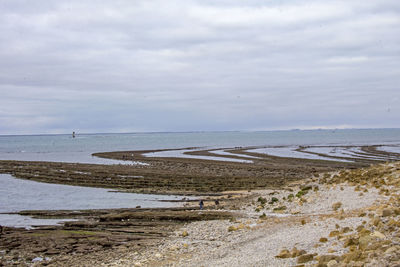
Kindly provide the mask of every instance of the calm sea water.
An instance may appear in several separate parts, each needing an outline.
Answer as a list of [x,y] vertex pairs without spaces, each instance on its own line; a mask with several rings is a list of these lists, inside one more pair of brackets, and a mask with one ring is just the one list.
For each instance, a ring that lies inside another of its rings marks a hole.
[[64,221],[57,219],[53,220],[43,219],[35,219],[25,216],[3,213],[15,212],[25,210],[71,210],[94,209],[133,208],[140,206],[144,208],[151,207],[170,207],[175,205],[175,203],[167,202],[162,202],[159,200],[177,200],[183,198],[179,196],[136,194],[111,192],[107,189],[64,185],[43,183],[13,178],[10,174],[0,174],[0,225],[23,227],[29,227],[33,225],[45,225],[54,224]]
[[184,133],[140,133],[118,134],[78,134],[75,139],[70,135],[43,135],[21,136],[0,136],[0,159],[57,161],[95,163],[106,164],[119,162],[91,157],[92,153],[97,152],[127,150],[144,150],[168,148],[203,147],[222,147],[278,145],[325,145],[329,144],[350,145],[377,144],[391,144],[400,142],[400,129],[350,129],[346,130],[304,130],[253,132],[206,132]]
[[[226,148],[242,146],[279,146],[314,145],[353,145],[376,144],[398,145],[400,141],[400,129],[367,129],[363,130],[331,130],[250,132],[207,132],[185,133],[141,133],[119,134],[78,134],[76,139],[69,135],[0,136],[0,160],[20,160],[73,162],[107,164],[113,164],[128,163],[92,157],[92,153],[97,152],[127,150],[146,150],[170,148],[204,147],[209,148]],[[109,192],[105,189],[76,187],[62,185],[44,184],[31,181],[18,180],[8,175],[0,175],[0,212],[7,212],[34,209],[82,209],[95,208],[134,207],[138,205],[150,207],[169,205],[156,200],[165,197],[133,194],[119,194]],[[0,214],[0,224],[24,227],[37,224],[52,224],[60,221],[42,220],[36,220],[24,216]],[[399,149],[399,146],[392,146],[387,149]],[[220,150],[218,153],[227,153]]]

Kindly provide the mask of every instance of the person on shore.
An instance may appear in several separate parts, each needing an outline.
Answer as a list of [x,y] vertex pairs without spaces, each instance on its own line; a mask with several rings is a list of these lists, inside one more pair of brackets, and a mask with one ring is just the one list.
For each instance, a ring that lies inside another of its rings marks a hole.
[[203,200],[200,200],[199,204],[200,210],[203,210],[203,206],[204,206]]

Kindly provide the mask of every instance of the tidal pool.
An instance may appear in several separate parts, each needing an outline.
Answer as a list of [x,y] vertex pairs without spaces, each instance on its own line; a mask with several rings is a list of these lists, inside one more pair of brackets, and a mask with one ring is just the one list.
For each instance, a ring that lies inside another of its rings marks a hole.
[[182,196],[141,194],[112,192],[110,189],[84,187],[44,183],[26,180],[17,179],[7,174],[0,174],[0,214],[0,225],[24,227],[35,225],[44,224],[49,225],[57,223],[63,220],[36,220],[33,222],[29,217],[9,214],[6,214],[25,210],[73,210],[96,209],[133,208],[140,205],[142,208],[163,207],[169,207],[176,206],[176,203],[170,202],[162,202],[159,200],[177,200],[182,199]]

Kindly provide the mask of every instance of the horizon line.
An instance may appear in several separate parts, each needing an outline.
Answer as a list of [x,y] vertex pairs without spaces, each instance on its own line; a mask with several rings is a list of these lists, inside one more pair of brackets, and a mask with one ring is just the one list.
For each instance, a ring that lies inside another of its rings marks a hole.
[[[184,133],[213,133],[236,132],[268,132],[291,131],[324,131],[347,130],[393,130],[400,129],[400,127],[391,127],[375,128],[371,127],[361,128],[353,127],[355,128],[327,128],[322,127],[318,128],[297,128],[285,129],[263,130],[206,130],[184,131],[148,131],[126,132],[84,132],[80,133],[75,131],[75,135],[88,135],[111,134],[163,134]],[[41,133],[23,134],[0,134],[0,137],[15,136],[45,136],[68,135],[72,135],[73,130],[69,133],[45,133],[39,134]]]

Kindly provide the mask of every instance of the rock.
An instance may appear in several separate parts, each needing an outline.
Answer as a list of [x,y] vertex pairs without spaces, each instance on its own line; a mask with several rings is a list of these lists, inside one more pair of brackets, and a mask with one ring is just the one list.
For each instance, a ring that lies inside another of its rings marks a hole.
[[184,230],[181,235],[183,237],[187,237],[189,235],[187,231],[185,230]]
[[44,259],[41,257],[37,257],[33,259],[32,260],[33,263],[38,262],[42,262]]
[[281,250],[279,254],[274,257],[279,258],[288,258],[292,257],[292,254],[288,251],[290,250],[284,249],[282,250]]
[[357,261],[361,258],[361,254],[362,255],[360,251],[356,250],[357,251],[354,251],[344,254],[345,260],[345,262]]
[[312,254],[306,254],[299,256],[297,259],[297,263],[305,263],[313,260],[314,259],[314,255]]
[[324,243],[328,241],[329,240],[325,237],[321,237],[319,240],[319,242],[320,242]]
[[229,226],[228,228],[228,232],[237,231],[237,228],[234,226]]
[[32,249],[33,254],[34,253],[38,253],[47,251],[47,248],[45,247],[36,247]]
[[363,225],[359,225],[356,229],[357,232],[361,232],[365,227]]
[[378,231],[374,231],[371,235],[372,236],[380,239],[384,239],[385,237],[385,235]]
[[349,227],[343,227],[341,231],[343,233],[347,233],[351,231],[351,228]]
[[393,212],[392,211],[391,209],[384,209],[382,212],[382,216],[385,217],[391,216]]
[[394,212],[396,216],[399,215],[400,215],[400,208],[394,208],[393,212]]
[[329,267],[334,267],[338,266],[338,262],[335,260],[329,260],[331,261],[327,262],[326,266]]
[[242,223],[241,223],[237,226],[237,230],[241,230],[245,228],[245,225]]
[[348,246],[358,245],[358,240],[355,239],[355,238],[349,237],[351,238],[347,238],[344,243],[344,247],[350,247]]
[[371,230],[370,232],[369,230],[364,228],[364,229],[361,230],[359,234],[360,236],[364,236],[369,235],[371,234]]
[[360,249],[365,250],[368,246],[371,241],[372,241],[372,237],[369,235],[365,235],[360,237],[358,243],[359,241],[359,245]]
[[334,237],[339,235],[341,233],[337,230],[333,230],[335,231],[331,231],[329,235],[329,237]]
[[48,255],[56,255],[60,253],[60,251],[56,249],[50,249],[46,251],[45,254]]
[[376,217],[372,220],[372,224],[375,226],[378,226],[380,224],[378,223],[382,223],[381,222],[380,218]]
[[318,256],[318,262],[321,263],[326,263],[332,260],[339,261],[340,261],[341,257],[336,255],[320,255],[322,256]]
[[294,247],[291,252],[291,257],[298,257],[298,256],[306,254],[306,251],[304,250],[299,250],[295,247]]
[[342,203],[341,202],[337,202],[332,205],[333,210],[337,211],[338,209],[342,207]]
[[385,254],[390,254],[399,250],[399,248],[394,246],[389,248],[385,251]]

